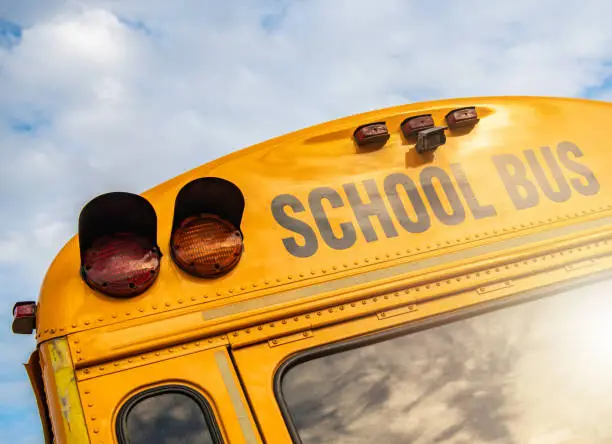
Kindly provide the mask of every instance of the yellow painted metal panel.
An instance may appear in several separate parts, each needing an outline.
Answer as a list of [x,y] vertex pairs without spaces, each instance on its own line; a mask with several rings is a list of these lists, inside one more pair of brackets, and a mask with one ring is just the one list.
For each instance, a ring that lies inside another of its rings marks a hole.
[[41,365],[47,396],[55,440],[59,444],[85,444],[90,442],[85,425],[85,420],[82,407],[69,348],[66,338],[57,338],[40,345]]
[[[517,98],[476,98],[414,104],[358,115],[323,124],[271,140],[194,169],[143,194],[154,205],[158,218],[158,242],[164,254],[159,279],[146,293],[128,301],[102,297],[84,284],[78,272],[79,264],[77,238],[70,241],[58,255],[49,270],[41,290],[37,332],[40,341],[70,333],[139,320],[144,322],[197,308],[202,311],[246,301],[402,263],[411,263],[451,252],[572,224],[599,214],[609,214],[612,162],[606,137],[592,128],[607,128],[612,104],[588,101],[521,97]],[[237,184],[246,198],[242,228],[245,238],[245,253],[233,272],[219,279],[205,280],[189,276],[178,269],[167,252],[176,193],[185,183],[202,176],[218,176]],[[402,120],[411,115],[432,113],[437,123],[444,123],[444,115],[453,108],[475,105],[482,120],[473,129],[449,132],[447,142],[431,156],[417,156],[412,142],[405,140],[398,129]],[[386,120],[392,138],[379,150],[358,150],[352,140],[352,131],[363,123]],[[283,238],[303,246],[305,238],[279,223],[278,214],[298,220],[313,235],[311,256],[299,257],[287,250]],[[403,227],[417,216],[401,183],[393,189],[393,176],[412,181],[424,203],[420,214],[425,222],[421,231]],[[370,204],[374,195],[381,211],[390,217],[383,226],[378,217],[357,217],[354,201]],[[342,227],[354,232],[349,243],[333,248],[322,234],[327,228],[316,225],[323,220],[330,223],[326,236],[341,237]],[[305,209],[281,207],[275,204],[281,195],[289,195]],[[456,210],[454,216],[442,185],[450,188]],[[321,197],[322,186],[339,200],[334,204]],[[315,218],[311,198],[321,203],[323,213]],[[437,203],[431,196],[434,192],[443,198]]]
[[246,400],[240,390],[238,381],[230,366],[229,356],[224,348],[215,348],[163,360],[154,353],[135,358],[144,363],[140,366],[128,368],[111,373],[80,381],[78,385],[82,393],[87,426],[95,442],[116,443],[116,426],[117,416],[122,405],[129,399],[138,393],[150,388],[175,384],[187,386],[195,390],[205,397],[212,409],[225,442],[249,444],[260,442],[252,417],[246,406]]
[[[334,322],[322,323],[320,328],[315,328],[300,341],[279,339],[273,346],[269,343],[262,343],[234,351],[234,359],[264,438],[268,442],[283,444],[292,442],[274,391],[274,380],[278,369],[288,358],[316,347],[390,330],[397,327],[406,326],[418,321],[430,322],[439,315],[476,313],[486,307],[486,303],[499,302],[513,302],[513,298],[528,300],[562,289],[569,283],[576,284],[592,280],[593,272],[609,279],[612,275],[612,255],[594,261],[590,268],[582,267],[569,271],[562,265],[551,270],[525,275],[512,281],[512,285],[499,286],[495,289],[488,287],[480,287],[467,289],[450,297],[428,300],[407,306],[405,310],[385,311],[377,314],[367,315],[344,322]],[[325,316],[334,317],[333,312],[326,312]],[[374,298],[370,298],[365,302],[372,303]]]

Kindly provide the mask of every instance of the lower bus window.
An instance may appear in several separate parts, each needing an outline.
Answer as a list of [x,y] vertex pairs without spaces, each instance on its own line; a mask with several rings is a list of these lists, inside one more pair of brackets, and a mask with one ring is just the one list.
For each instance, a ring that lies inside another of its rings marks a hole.
[[207,402],[196,392],[186,387],[178,386],[165,386],[146,391],[137,395],[126,403],[122,408],[119,414],[117,430],[120,444],[148,444],[152,443],[161,444],[211,444],[222,443],[221,438],[211,410]]
[[557,295],[442,324],[380,339],[373,339],[365,345],[359,341],[319,350],[293,358],[282,367],[277,376],[277,395],[295,439],[305,444],[327,442],[366,443],[518,443],[563,444],[582,442],[595,444],[612,442],[612,332],[612,282],[599,282],[576,289],[559,291]]

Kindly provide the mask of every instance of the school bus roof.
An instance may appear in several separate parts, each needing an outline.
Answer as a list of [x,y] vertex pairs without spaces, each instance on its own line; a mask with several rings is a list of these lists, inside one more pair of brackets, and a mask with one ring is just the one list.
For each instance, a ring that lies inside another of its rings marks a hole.
[[[557,239],[540,233],[572,234],[562,227],[581,226],[586,229],[598,228],[611,209],[607,191],[612,189],[612,165],[607,130],[612,111],[611,104],[581,100],[525,97],[459,99],[406,105],[343,118],[279,137],[213,161],[168,181],[142,194],[151,202],[158,216],[158,242],[164,255],[158,280],[146,293],[130,299],[114,299],[95,292],[81,280],[78,238],[72,238],[56,257],[43,282],[37,313],[37,341],[94,329],[107,332],[163,320],[157,328],[193,328],[193,322],[213,327],[228,322],[247,324],[248,318],[269,309],[286,310],[343,288],[412,273],[425,273],[488,254],[503,254],[504,248],[519,248],[515,240],[537,235],[529,245]],[[198,279],[179,271],[168,253],[175,197],[182,186],[198,177],[221,177],[239,186],[247,201],[241,226],[246,249],[236,269],[218,279]],[[437,125],[445,125],[445,116],[450,110],[474,105],[481,120],[472,128],[447,132],[447,142],[430,155],[417,154],[413,142],[401,136],[400,125],[407,117],[431,113]],[[378,149],[357,149],[352,136],[359,125],[385,121],[391,138]]]

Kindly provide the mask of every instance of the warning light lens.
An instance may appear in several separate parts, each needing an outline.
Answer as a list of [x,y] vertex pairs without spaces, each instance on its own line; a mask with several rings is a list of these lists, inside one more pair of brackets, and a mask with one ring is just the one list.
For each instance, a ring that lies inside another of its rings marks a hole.
[[417,138],[416,149],[419,154],[435,151],[438,147],[446,143],[445,127],[435,127],[433,128],[427,129],[419,132]]
[[25,302],[20,302],[16,303],[13,309],[13,316],[12,331],[16,334],[32,334],[35,328],[35,321],[36,303],[32,301]]
[[93,242],[91,247],[85,251],[83,261],[82,273],[85,280],[91,287],[107,295],[115,297],[128,297],[135,296],[143,292],[153,284],[159,273],[161,252],[144,237],[129,233],[121,233],[110,236],[105,236]]
[[200,277],[214,277],[226,273],[235,267],[240,260],[243,250],[243,240],[241,232],[234,227],[231,223],[217,216],[209,214],[189,217],[182,222],[172,235],[171,242],[171,249],[175,262],[187,273]]
[[452,111],[446,115],[446,120],[448,125],[451,129],[464,127],[471,126],[475,125],[479,120],[475,107],[467,107],[458,109]]
[[387,141],[390,136],[386,125],[383,121],[362,126],[357,129],[354,134],[354,139],[359,146],[374,143],[383,143]]
[[426,129],[434,127],[434,121],[432,115],[428,115],[424,115],[412,117],[408,118],[402,122],[401,127],[403,133],[406,138],[413,136],[420,131]]
[[15,305],[13,315],[14,313],[14,317],[19,318],[30,316],[33,316],[35,313],[35,304],[33,303],[28,303],[30,304],[18,305],[16,307]]

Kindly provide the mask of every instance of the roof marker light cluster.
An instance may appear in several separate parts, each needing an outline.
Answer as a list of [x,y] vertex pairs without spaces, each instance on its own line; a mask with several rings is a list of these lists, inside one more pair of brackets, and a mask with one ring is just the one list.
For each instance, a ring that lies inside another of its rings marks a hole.
[[[416,142],[416,151],[421,154],[435,151],[440,146],[446,143],[446,137],[445,130],[450,128],[452,130],[473,126],[478,123],[479,119],[475,107],[465,107],[450,111],[445,117],[447,126],[436,126],[433,116],[430,114],[418,115],[409,117],[401,123],[400,128],[404,136],[407,140]],[[357,128],[354,133],[354,140],[358,146],[377,145],[383,145],[390,137],[389,131],[385,122],[376,122],[369,124],[363,125]]]

